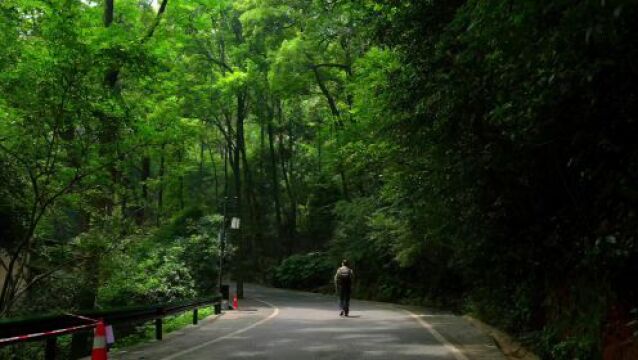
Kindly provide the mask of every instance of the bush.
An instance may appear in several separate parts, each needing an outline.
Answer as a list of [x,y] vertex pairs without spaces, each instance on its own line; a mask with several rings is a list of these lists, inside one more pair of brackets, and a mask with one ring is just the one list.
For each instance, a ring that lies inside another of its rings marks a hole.
[[129,256],[125,254],[109,259],[109,266],[111,270],[108,277],[103,285],[99,290],[98,298],[101,305],[112,306],[137,305],[147,303],[161,303],[189,299],[195,297],[195,287],[193,279],[186,265],[179,258],[184,251],[183,247],[176,246],[166,249],[150,249],[143,257],[136,254]]
[[[217,235],[217,231],[223,218],[218,215],[208,215],[200,218],[188,225],[189,235],[176,239],[184,248],[180,255],[180,259],[186,266],[194,281],[195,289],[199,296],[207,296],[217,292],[217,284],[219,257],[219,241]],[[231,252],[230,246],[227,253]]]
[[334,267],[333,261],[324,253],[320,252],[312,252],[307,254],[301,254],[293,255],[283,260],[281,264],[274,268],[274,273],[273,284],[278,287],[286,288],[310,290],[316,289],[330,284]]
[[109,256],[103,260],[102,269],[103,283],[99,290],[98,299],[101,305],[108,306],[134,305],[151,302],[160,303],[188,299],[198,296],[208,296],[216,291],[219,255],[219,245],[216,234],[221,218],[217,215],[202,215],[202,210],[192,209],[183,212],[161,228],[152,236],[132,236],[124,242],[127,243],[116,256]]

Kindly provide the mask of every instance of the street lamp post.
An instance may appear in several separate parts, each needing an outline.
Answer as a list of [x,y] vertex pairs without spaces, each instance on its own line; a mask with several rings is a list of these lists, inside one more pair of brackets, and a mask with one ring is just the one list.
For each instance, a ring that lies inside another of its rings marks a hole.
[[218,281],[220,293],[222,291],[223,279],[224,254],[225,250],[226,236],[226,227],[225,222],[226,224],[227,206],[227,197],[224,198],[223,213],[223,218],[220,229],[218,235],[218,239],[220,244],[219,265],[219,276]]
[[227,309],[230,299],[229,285],[223,283],[224,269],[224,262],[225,250],[227,239],[226,221],[227,215],[227,198],[225,195],[224,199],[223,210],[223,217],[220,228],[218,233],[219,247],[219,258],[218,281],[218,289],[221,294],[222,298],[222,308]]
[[[236,294],[239,299],[243,298],[243,264],[241,264],[238,273],[239,277],[236,277]],[[231,229],[234,230],[238,231],[240,228],[240,218],[236,216],[233,216],[231,220]],[[244,259],[240,259],[241,262]]]
[[228,221],[229,227],[228,231],[232,234],[233,242],[238,246],[238,252],[233,257],[234,261],[233,268],[233,277],[236,283],[236,287],[235,294],[239,299],[243,298],[243,282],[242,278],[243,274],[243,246],[241,245],[240,218],[241,211],[239,201],[239,197],[235,196],[232,200],[233,200]]
[[226,240],[226,225],[228,202],[228,149],[224,146],[221,150],[223,156],[224,166],[224,188],[223,211],[223,217],[218,235],[220,250],[219,256],[218,283],[220,292],[226,301],[228,301],[229,292],[228,291],[228,286],[224,286],[223,281],[224,259]]
[[[219,258],[219,274],[218,281],[220,293],[221,291],[224,296],[224,286],[223,282],[224,270],[225,262],[224,264],[225,253],[225,249],[228,242],[228,237],[229,229],[227,228],[228,224],[229,200],[228,196],[224,196],[223,213],[223,217],[220,229],[218,233],[218,237],[220,249]],[[230,220],[230,230],[238,230],[240,227],[240,217],[233,216]],[[237,197],[233,197],[233,203],[230,205],[231,209],[235,207]],[[232,209],[229,211],[233,212]]]
[[[237,195],[232,199],[233,201],[231,212],[233,215],[228,225],[229,198],[228,195],[229,191],[228,184],[228,155],[229,149],[225,148],[222,151],[224,162],[224,191],[223,216],[220,228],[218,233],[218,237],[220,249],[219,258],[219,275],[218,279],[219,289],[223,296],[227,294],[228,285],[223,285],[224,263],[225,250],[228,238],[228,231],[227,227],[229,224],[231,230],[240,230],[240,220],[239,215],[240,211],[239,206],[239,199]],[[239,278],[237,281],[237,294],[239,298],[243,298],[243,283]]]

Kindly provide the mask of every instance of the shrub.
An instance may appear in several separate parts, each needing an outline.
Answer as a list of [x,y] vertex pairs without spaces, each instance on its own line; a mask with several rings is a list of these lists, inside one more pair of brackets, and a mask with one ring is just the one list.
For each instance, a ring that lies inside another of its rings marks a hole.
[[283,260],[281,264],[274,268],[274,275],[273,282],[275,286],[286,288],[312,290],[326,285],[330,283],[334,266],[333,262],[325,253],[319,252],[312,252],[305,254],[299,254],[293,255]]
[[116,258],[109,259],[110,273],[104,284],[99,290],[100,305],[111,306],[136,305],[147,303],[161,303],[181,300],[195,297],[194,281],[187,267],[179,258],[184,249],[178,245],[167,249],[152,249],[143,256],[128,256],[124,254]]
[[108,306],[133,305],[151,302],[167,302],[188,299],[198,296],[207,296],[215,292],[218,270],[219,245],[216,234],[221,218],[217,215],[203,216],[201,210],[187,210],[162,227],[152,236],[133,236],[124,241],[125,245],[116,256],[109,256],[103,260],[102,268],[103,283],[99,290],[98,299],[101,305]]

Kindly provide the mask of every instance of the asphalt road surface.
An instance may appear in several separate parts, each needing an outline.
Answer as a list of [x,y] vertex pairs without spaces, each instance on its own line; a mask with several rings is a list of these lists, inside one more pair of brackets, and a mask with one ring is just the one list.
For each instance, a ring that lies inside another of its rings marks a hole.
[[164,341],[151,343],[111,354],[110,359],[132,360],[151,359],[171,360],[176,359],[271,359],[281,360],[340,359],[421,359],[444,360],[505,359],[490,340],[460,318],[447,314],[431,314],[415,308],[407,309],[384,303],[352,300],[350,317],[340,317],[336,297],[253,286],[247,286],[245,290],[246,299],[240,301],[240,311],[229,311],[220,316],[167,336]]

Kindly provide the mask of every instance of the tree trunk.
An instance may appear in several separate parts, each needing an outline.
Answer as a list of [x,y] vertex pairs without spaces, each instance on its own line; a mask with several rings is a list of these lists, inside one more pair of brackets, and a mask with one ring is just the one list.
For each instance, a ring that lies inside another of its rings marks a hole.
[[147,182],[150,177],[151,173],[151,160],[150,156],[146,155],[142,159],[141,167],[142,197],[142,204],[140,214],[139,222],[140,224],[144,223],[149,215],[149,209],[148,202],[149,204],[148,191],[148,187]]
[[[290,181],[289,174],[285,164],[285,146],[282,134],[280,132],[279,137],[279,147],[280,163],[285,186],[287,192],[290,200],[290,206],[287,221],[286,247],[287,255],[292,255],[294,248],[294,239],[296,231],[296,215],[297,201]],[[280,110],[280,112],[280,118],[282,115]]]
[[104,25],[105,27],[109,27],[112,23],[113,22],[114,10],[114,0],[105,0],[105,4],[103,17]]
[[275,208],[277,231],[278,237],[281,238],[281,228],[282,224],[281,217],[281,208],[279,196],[279,187],[277,169],[277,161],[275,153],[273,128],[272,119],[273,118],[269,118],[268,125],[268,136],[271,166],[270,169],[272,185],[272,191]]
[[214,180],[215,200],[216,202],[219,198],[219,182],[218,175],[213,153],[211,145],[210,147],[209,145],[208,150],[211,164],[213,171]]
[[242,192],[241,169],[241,152],[244,145],[244,97],[241,93],[237,95],[236,133],[235,145],[232,163],[233,167],[235,191],[236,203],[236,212],[241,214],[242,202]]
[[160,164],[158,176],[159,180],[157,203],[156,225],[160,227],[161,221],[163,210],[163,200],[164,184],[165,162],[165,150],[166,144],[162,143],[161,147],[160,156]]

